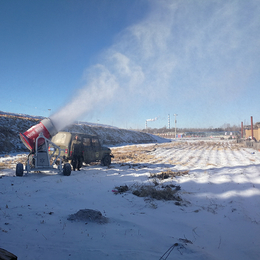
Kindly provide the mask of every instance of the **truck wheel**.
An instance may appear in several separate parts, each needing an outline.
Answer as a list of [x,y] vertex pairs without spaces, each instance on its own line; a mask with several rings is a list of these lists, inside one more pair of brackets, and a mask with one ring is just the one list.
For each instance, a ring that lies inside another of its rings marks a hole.
[[111,163],[111,157],[109,155],[105,155],[103,159],[102,160],[102,164],[105,166],[109,166]]
[[16,176],[23,176],[23,172],[24,172],[23,168],[23,164],[22,163],[18,163],[16,166]]
[[69,163],[65,163],[67,164],[64,164],[63,171],[63,175],[66,176],[70,176],[71,174],[71,165]]

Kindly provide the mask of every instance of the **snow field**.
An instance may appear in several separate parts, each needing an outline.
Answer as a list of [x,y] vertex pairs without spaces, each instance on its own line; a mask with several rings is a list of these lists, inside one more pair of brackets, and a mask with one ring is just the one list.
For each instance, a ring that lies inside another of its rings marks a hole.
[[[174,142],[166,144],[138,145],[111,148],[116,157],[109,168],[98,165],[84,166],[80,172],[76,171],[67,177],[54,173],[31,173],[23,177],[14,177],[14,167],[1,169],[0,190],[1,201],[0,208],[0,235],[1,247],[17,255],[19,259],[144,259],[160,259],[167,250],[177,243],[167,259],[260,259],[260,159],[259,152],[241,147],[231,142]],[[159,173],[166,170],[179,171],[188,170],[189,174],[158,181],[163,184],[181,185],[179,195],[183,200],[180,206],[175,205],[175,201],[164,201],[134,196],[130,191],[116,195],[112,190],[117,186],[126,185],[130,187],[141,183],[152,184],[151,174]],[[79,209],[91,209],[98,210],[109,219],[109,223],[100,225],[92,222],[72,222],[67,220],[68,215],[76,213]]]

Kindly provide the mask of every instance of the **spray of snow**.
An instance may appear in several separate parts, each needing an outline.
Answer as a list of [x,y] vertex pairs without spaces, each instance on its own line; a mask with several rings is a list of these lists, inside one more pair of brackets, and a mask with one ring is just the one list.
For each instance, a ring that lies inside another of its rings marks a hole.
[[[245,91],[247,80],[258,66],[259,42],[254,40],[259,31],[258,13],[260,6],[253,1],[247,1],[246,6],[251,14],[250,18],[245,14],[243,1],[195,1],[187,3],[187,1],[172,1],[168,0],[156,1],[150,0],[151,10],[142,21],[127,28],[118,36],[116,42],[100,56],[100,63],[88,69],[84,76],[86,83],[69,104],[50,117],[59,130],[60,129],[85,115],[97,110],[101,111],[107,106],[115,113],[123,109],[129,113],[144,102],[162,102],[172,106],[172,97],[169,93],[173,91],[176,97],[175,104],[185,103],[195,98],[204,102],[219,103],[229,99],[233,99]],[[226,93],[233,93],[227,96]]]
[[[68,125],[72,123],[77,119],[87,112],[92,110],[97,105],[101,106],[105,106],[108,102],[113,96],[115,92],[118,88],[118,84],[115,78],[105,67],[101,65],[96,65],[92,70],[92,76],[89,77],[89,82],[87,86],[79,90],[77,94],[68,105],[65,106],[56,113],[50,117],[57,130],[59,131]],[[95,73],[98,73],[99,77],[95,77]]]

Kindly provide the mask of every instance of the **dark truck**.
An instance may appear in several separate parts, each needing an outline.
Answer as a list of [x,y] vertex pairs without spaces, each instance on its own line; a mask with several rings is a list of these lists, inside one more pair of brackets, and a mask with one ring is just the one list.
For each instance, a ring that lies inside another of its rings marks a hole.
[[[87,134],[79,133],[63,132],[59,132],[54,136],[52,137],[51,141],[62,149],[60,159],[61,157],[63,162],[70,162],[73,158],[73,148],[75,144],[80,146],[82,148],[83,162],[87,164],[94,162],[100,161],[102,165],[107,166],[111,165],[111,157],[115,157],[111,153],[111,149],[107,147],[101,146],[100,142],[97,136]],[[56,152],[50,144],[49,150],[49,154],[56,153]]]

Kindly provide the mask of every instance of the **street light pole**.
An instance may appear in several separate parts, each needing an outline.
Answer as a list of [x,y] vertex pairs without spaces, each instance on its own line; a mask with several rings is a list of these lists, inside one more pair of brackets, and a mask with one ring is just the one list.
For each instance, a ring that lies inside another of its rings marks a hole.
[[175,118],[175,140],[176,138],[176,122],[177,124],[176,116],[178,116],[178,114],[174,114]]

